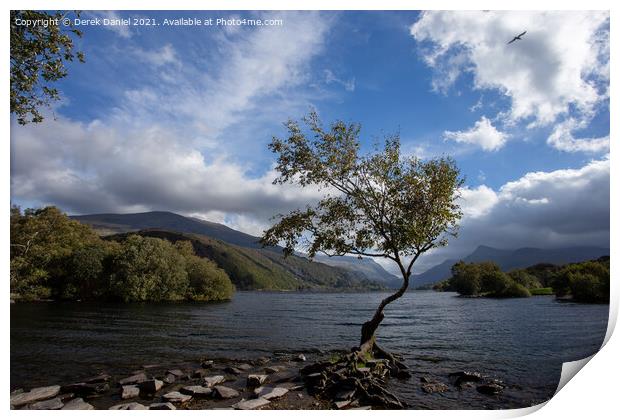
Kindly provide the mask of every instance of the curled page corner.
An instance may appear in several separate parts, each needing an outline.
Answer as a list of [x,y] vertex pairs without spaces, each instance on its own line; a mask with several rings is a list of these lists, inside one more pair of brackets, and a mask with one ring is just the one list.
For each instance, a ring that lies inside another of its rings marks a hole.
[[574,361],[568,362],[563,363],[562,367],[561,376],[556,390],[554,396],[584,367],[595,355],[596,353],[586,358]]

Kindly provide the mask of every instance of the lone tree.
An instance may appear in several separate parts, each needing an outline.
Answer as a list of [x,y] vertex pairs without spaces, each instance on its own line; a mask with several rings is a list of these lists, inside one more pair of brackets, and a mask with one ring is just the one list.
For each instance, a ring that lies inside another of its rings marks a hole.
[[279,221],[264,233],[261,242],[264,247],[284,243],[284,256],[292,254],[298,246],[306,247],[311,259],[319,252],[330,256],[350,254],[361,257],[385,257],[395,262],[402,276],[402,286],[396,292],[382,300],[372,318],[362,326],[359,354],[378,353],[389,355],[375,344],[375,333],[384,317],[384,308],[404,294],[408,287],[413,265],[422,254],[433,248],[446,245],[449,237],[457,234],[457,224],[462,214],[456,200],[463,181],[453,159],[439,158],[425,161],[401,154],[399,135],[386,138],[383,149],[376,148],[373,154],[361,155],[359,139],[360,125],[336,121],[326,130],[322,126],[315,111],[303,119],[313,135],[308,138],[296,121],[287,121],[288,137],[283,140],[274,137],[268,148],[278,156],[276,168],[280,173],[273,184],[293,183],[302,186],[317,186],[326,193],[315,206],[293,211],[286,215],[279,215]]
[[[13,10],[10,13],[10,112],[16,115],[18,124],[24,125],[30,122],[37,123],[43,121],[43,117],[40,111],[40,107],[48,107],[60,98],[59,90],[52,84],[68,75],[66,64],[76,58],[80,62],[84,62],[83,52],[74,52],[74,38],[82,37],[82,32],[74,27],[72,18],[63,22],[69,13],[61,12],[27,11]],[[75,16],[79,17],[79,13],[75,12]]]

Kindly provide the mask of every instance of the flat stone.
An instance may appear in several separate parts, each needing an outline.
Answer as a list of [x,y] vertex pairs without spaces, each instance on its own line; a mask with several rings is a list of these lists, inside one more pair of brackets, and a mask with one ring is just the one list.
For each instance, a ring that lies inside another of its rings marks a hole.
[[490,395],[495,395],[500,393],[503,391],[504,387],[498,384],[492,383],[488,383],[490,384],[485,384],[481,385],[476,388],[477,391],[483,394]]
[[164,399],[169,402],[174,403],[182,403],[180,404],[190,401],[192,398],[192,396],[183,394],[177,391],[173,391],[175,392],[170,392],[163,395],[163,399]]
[[149,406],[149,410],[176,410],[176,408],[172,403],[168,402],[164,403],[154,403]]
[[360,367],[362,368],[357,368],[357,371],[365,374],[369,374],[371,370],[369,367]]
[[269,374],[273,374],[274,373],[279,372],[286,369],[284,366],[279,365],[277,366],[269,366],[264,368],[264,371]]
[[352,401],[350,400],[344,400],[342,401],[337,401],[336,400],[335,405],[337,409],[341,409],[350,405]]
[[65,403],[69,400],[71,400],[75,398],[75,394],[73,393],[62,393],[64,394],[59,394],[58,397],[64,403]]
[[212,389],[204,386],[194,385],[196,386],[186,386],[180,389],[180,392],[184,394],[202,398],[206,398],[212,395],[213,391]]
[[121,399],[129,399],[138,397],[140,393],[140,388],[136,385],[124,385],[126,386],[122,386],[121,395]]
[[347,389],[338,392],[335,397],[336,400],[341,401],[351,400],[353,397],[356,391],[355,389]]
[[177,377],[185,377],[188,375],[179,369],[178,369],[167,370],[166,374],[171,374]]
[[361,407],[356,407],[350,409],[352,410],[370,410],[373,408],[370,406],[359,406]]
[[83,383],[90,384],[101,383],[106,382],[110,380],[111,376],[107,374],[101,374],[96,376],[88,378],[82,381]]
[[145,410],[148,408],[142,404],[135,402],[129,402],[131,403],[126,403],[115,405],[109,408],[109,410]]
[[172,374],[166,374],[166,375],[163,380],[163,382],[167,384],[171,384],[175,382],[176,382],[176,376]]
[[224,376],[220,375],[215,376],[204,377],[203,380],[203,386],[210,388],[213,388],[214,386],[224,382],[225,378]]
[[61,409],[64,405],[60,399],[61,398],[55,398],[50,400],[40,401],[32,404],[27,408],[34,410],[57,410]]
[[27,392],[21,393],[11,396],[10,400],[10,404],[14,406],[20,406],[36,402],[36,401],[45,400],[56,397],[59,394],[61,386],[55,385],[53,386],[35,388]]
[[94,383],[88,383],[83,382],[66,385],[61,387],[61,391],[64,393],[72,393],[82,397],[95,395],[96,394],[101,394],[107,392],[110,388],[108,382]]
[[269,400],[281,397],[288,393],[289,391],[288,389],[281,387],[277,387],[273,388],[269,387],[260,387],[262,388],[257,395],[259,398],[263,398],[267,400]]
[[237,368],[238,367],[233,367],[229,366],[224,369],[225,372],[228,373],[236,375],[243,373],[243,371],[242,370]]
[[234,408],[240,410],[251,410],[266,406],[271,402],[267,399],[261,398],[255,398],[257,399],[243,400],[231,406]]
[[426,393],[440,393],[448,391],[449,387],[445,384],[438,382],[434,383],[424,383],[421,385],[421,389]]
[[67,402],[62,408],[62,410],[94,410],[94,407],[90,404],[86,402],[81,398],[76,398]]
[[241,363],[243,364],[237,365],[237,369],[241,370],[242,371],[247,371],[253,369],[253,366],[249,364],[245,363]]
[[164,385],[163,381],[155,379],[151,379],[153,380],[149,380],[139,383],[139,388],[141,392],[148,394],[153,394],[160,390],[163,386]]
[[195,370],[192,376],[195,378],[202,378],[209,374],[209,372],[208,370],[203,368],[200,368]]
[[278,383],[279,382],[289,382],[293,380],[299,376],[299,371],[296,369],[288,369],[269,375],[268,382]]
[[254,374],[250,374],[247,378],[247,386],[250,387],[256,387],[262,385],[267,379],[267,375]]
[[118,384],[123,385],[135,384],[149,380],[144,372],[141,372],[120,380]]
[[234,389],[224,386],[219,385],[214,387],[214,392],[215,396],[221,399],[227,399],[234,398],[239,396],[239,392]]

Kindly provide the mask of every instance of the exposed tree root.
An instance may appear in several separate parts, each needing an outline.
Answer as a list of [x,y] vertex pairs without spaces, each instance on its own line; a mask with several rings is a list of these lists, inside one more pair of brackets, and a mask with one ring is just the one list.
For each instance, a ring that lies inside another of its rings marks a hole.
[[336,360],[321,362],[306,366],[300,371],[310,392],[317,396],[336,402],[357,402],[383,408],[398,409],[406,408],[406,404],[402,402],[392,393],[385,388],[386,380],[391,377],[405,378],[410,376],[405,365],[394,355],[382,349],[375,343],[373,339],[348,353],[341,356]]

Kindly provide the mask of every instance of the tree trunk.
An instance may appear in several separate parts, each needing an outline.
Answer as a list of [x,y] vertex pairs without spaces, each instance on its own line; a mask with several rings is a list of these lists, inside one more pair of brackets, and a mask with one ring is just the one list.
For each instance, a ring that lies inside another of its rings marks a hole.
[[360,351],[362,354],[372,350],[375,345],[375,332],[384,318],[383,309],[390,303],[401,297],[404,294],[408,287],[410,273],[404,269],[404,267],[399,263],[400,268],[403,276],[403,284],[400,289],[393,294],[383,299],[371,320],[364,323],[361,330]]

